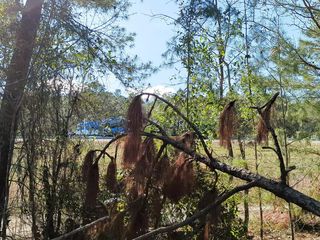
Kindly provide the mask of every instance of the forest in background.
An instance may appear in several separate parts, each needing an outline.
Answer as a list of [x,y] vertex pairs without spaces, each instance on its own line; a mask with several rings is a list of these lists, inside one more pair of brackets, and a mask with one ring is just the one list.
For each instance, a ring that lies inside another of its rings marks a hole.
[[[186,83],[184,88],[165,96],[143,93],[143,82],[158,69],[151,64],[127,53],[134,43],[134,34],[120,26],[122,21],[130,21],[128,13],[131,1],[123,0],[36,0],[18,1],[1,0],[0,5],[0,102],[0,226],[2,239],[209,239],[232,239],[269,238],[265,228],[268,209],[271,205],[281,215],[284,211],[290,238],[295,240],[303,227],[316,235],[319,227],[320,206],[318,189],[319,175],[320,98],[319,61],[320,2],[311,0],[227,0],[198,0],[176,1],[179,11],[176,19],[160,14],[153,16],[174,25],[177,34],[168,41],[167,51],[163,54],[164,65],[168,67],[181,63],[181,74],[172,75],[173,81]],[[80,122],[86,120],[100,120],[115,116],[127,117],[127,133],[116,137],[107,143],[69,137],[69,132]],[[100,80],[110,77],[121,82],[124,87],[135,91],[124,97],[119,91],[113,92],[102,85]],[[251,212],[260,215],[253,224]],[[88,24],[87,17],[96,19]],[[219,138],[221,147],[214,141]]]

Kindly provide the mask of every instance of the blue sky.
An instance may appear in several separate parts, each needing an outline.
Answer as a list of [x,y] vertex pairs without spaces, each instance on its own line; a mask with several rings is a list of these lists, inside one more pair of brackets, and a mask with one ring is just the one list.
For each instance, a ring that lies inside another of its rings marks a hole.
[[[177,16],[178,7],[173,0],[137,0],[132,3],[132,7],[130,9],[130,16],[128,21],[123,24],[127,31],[136,33],[135,43],[135,47],[129,51],[131,54],[137,54],[140,60],[144,62],[151,61],[156,66],[162,64],[164,60],[161,55],[166,51],[167,46],[166,44],[174,34],[174,26],[167,23],[163,20],[158,18],[152,17],[152,15],[159,14],[164,14],[173,17]],[[172,76],[175,72],[175,68],[162,68],[146,80],[147,85],[149,82],[152,87],[171,90],[177,89],[180,86],[173,86],[170,80]],[[110,80],[105,82],[108,89],[113,90],[117,88],[123,89],[117,81]]]

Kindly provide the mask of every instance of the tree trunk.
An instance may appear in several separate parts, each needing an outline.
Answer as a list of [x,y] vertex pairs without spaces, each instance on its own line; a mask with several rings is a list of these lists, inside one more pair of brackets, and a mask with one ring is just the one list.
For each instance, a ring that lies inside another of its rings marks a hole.
[[24,90],[27,80],[28,71],[35,43],[36,32],[39,26],[43,1],[44,0],[27,0],[24,10],[23,10],[19,28],[16,37],[16,43],[12,58],[6,74],[6,82],[0,109],[0,228],[3,227],[2,236],[5,239],[6,221],[6,204],[8,200],[8,178],[10,170],[13,150],[17,126],[17,118],[19,111]]
[[[244,225],[246,232],[246,234],[248,234],[249,218],[249,189],[245,189],[247,190],[244,190]],[[248,169],[248,165],[246,159],[245,148],[244,143],[241,139],[239,135],[238,137],[238,142],[241,155],[241,157],[244,162],[244,167],[247,171]]]

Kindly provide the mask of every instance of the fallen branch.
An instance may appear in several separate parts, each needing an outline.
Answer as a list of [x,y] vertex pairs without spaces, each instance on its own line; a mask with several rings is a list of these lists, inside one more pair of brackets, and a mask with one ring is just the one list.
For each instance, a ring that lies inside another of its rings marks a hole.
[[186,225],[190,224],[197,219],[205,215],[210,212],[210,210],[218,206],[225,201],[230,197],[239,192],[242,191],[249,189],[255,186],[256,184],[255,182],[251,182],[244,185],[238,186],[229,191],[224,193],[216,198],[216,200],[203,209],[199,211],[192,216],[185,219],[184,221],[170,225],[165,227],[161,227],[133,239],[134,240],[140,240],[152,237],[157,235],[163,233],[171,232]]
[[211,156],[206,157],[186,148],[181,144],[169,138],[163,136],[159,136],[151,133],[143,133],[143,135],[156,138],[161,140],[188,154],[193,157],[197,161],[203,163],[208,166],[212,170],[218,170],[243,180],[250,182],[256,182],[256,186],[266,190],[287,201],[287,202],[291,202],[308,211],[320,217],[320,202],[300,192],[281,182],[276,181],[262,176],[258,174],[251,173],[250,171],[243,169],[236,168],[224,163],[220,162],[218,159]]
[[70,232],[53,239],[51,240],[65,240],[69,239],[69,240],[73,239],[77,239],[77,235],[82,234],[83,234],[91,228],[95,227],[96,225],[101,224],[105,222],[110,221],[110,218],[107,216],[100,218],[90,223],[80,227]]

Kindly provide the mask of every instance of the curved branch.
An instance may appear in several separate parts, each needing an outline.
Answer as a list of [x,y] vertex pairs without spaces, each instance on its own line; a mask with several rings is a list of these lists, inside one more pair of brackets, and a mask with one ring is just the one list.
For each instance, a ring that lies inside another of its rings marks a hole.
[[199,130],[194,123],[193,123],[182,113],[181,113],[179,109],[167,100],[155,94],[149,93],[142,93],[138,96],[147,95],[149,95],[159,99],[159,100],[163,102],[169,106],[193,129],[198,136],[205,151],[208,157],[212,156],[211,155],[210,151],[209,151],[207,146],[204,140],[204,138],[202,134]]
[[278,154],[275,148],[268,146],[262,146],[262,149],[267,149],[271,150],[277,154]]
[[106,151],[111,144],[124,137],[128,135],[126,134],[122,134],[120,135],[119,135],[109,141],[101,151],[100,149],[100,154],[97,156],[96,161],[97,162],[99,161],[102,156],[106,153]]
[[320,28],[320,24],[318,20],[317,20],[315,15],[312,10],[313,9],[309,1],[307,0],[303,0],[303,3],[310,15],[310,17],[314,23],[315,23],[318,28],[319,30]]

